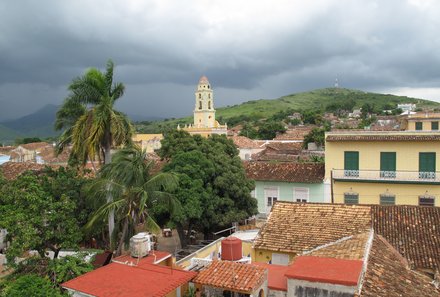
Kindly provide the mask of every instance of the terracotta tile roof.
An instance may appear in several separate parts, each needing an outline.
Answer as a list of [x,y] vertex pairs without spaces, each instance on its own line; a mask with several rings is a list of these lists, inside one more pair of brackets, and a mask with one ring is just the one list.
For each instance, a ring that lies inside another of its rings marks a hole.
[[19,145],[22,147],[28,150],[38,150],[43,148],[47,146],[52,146],[49,143],[45,142],[34,142],[36,143],[31,143]]
[[272,149],[272,150],[284,153],[294,153],[298,154],[302,149],[302,142],[271,142],[267,144],[266,145],[266,149]]
[[300,254],[322,245],[334,242],[346,236],[350,236],[369,231],[371,224],[370,206],[334,204],[306,203],[297,203],[281,201],[277,201],[274,205],[265,225],[264,225],[254,243],[254,248]]
[[213,261],[206,269],[201,271],[193,280],[194,283],[235,291],[247,292],[251,292],[260,286],[267,278],[267,269],[263,267],[253,264],[246,264],[227,261]]
[[71,151],[71,149],[69,148],[64,149],[62,153],[57,156],[56,156],[54,147],[52,146],[47,146],[42,148],[41,148],[39,153],[38,154],[43,160],[46,163],[58,163],[67,164]]
[[308,126],[306,127],[299,127],[292,129],[287,130],[285,133],[277,135],[275,139],[274,137],[274,140],[300,140],[300,141],[304,140],[304,136],[308,134],[313,128],[314,127]]
[[372,246],[370,250],[369,255],[366,272],[363,278],[362,288],[360,294],[354,296],[367,297],[372,297],[383,296],[392,297],[413,296],[436,297],[440,296],[440,291],[436,289],[432,283],[432,280],[416,272],[409,269],[404,258],[401,257],[396,251],[383,237],[376,235],[373,239]]
[[286,273],[287,278],[292,279],[306,280],[306,281],[340,285],[349,286],[357,286],[364,262],[360,260],[350,260],[321,257],[309,256],[298,256],[290,266]]
[[312,256],[325,257],[341,259],[352,260],[363,260],[364,256],[366,245],[369,238],[370,232],[363,233],[344,238],[332,244],[327,244],[323,246],[317,248],[309,252],[304,253],[305,255]]
[[257,265],[263,267],[267,269],[268,269],[268,288],[274,290],[287,292],[288,287],[287,284],[287,278],[285,275],[287,271],[289,268],[289,266],[264,263],[262,263],[255,262],[252,264]]
[[254,148],[256,149],[261,148],[259,144],[255,141],[251,139],[244,136],[232,136],[230,138],[238,148]]
[[272,162],[293,162],[298,161],[299,156],[298,155],[288,154],[272,154],[265,152],[267,151],[262,151],[251,156],[251,160],[255,161]]
[[196,276],[196,272],[185,271],[160,265],[146,264],[140,267],[116,263],[112,263],[102,267],[66,282],[61,285],[63,288],[67,288],[94,296],[107,297],[126,296],[139,297],[143,296],[160,297],[165,296],[180,286],[187,283]]
[[32,171],[38,171],[36,172],[42,171],[45,167],[46,165],[34,163],[35,162],[6,162],[0,166],[1,172],[2,170],[3,175],[6,179],[11,180],[16,178],[21,174],[29,170]]
[[325,170],[324,169],[324,164],[314,163],[305,163],[283,162],[274,163],[270,162],[245,162],[243,164],[248,178],[261,181],[274,181],[315,183],[319,183],[323,182]]
[[366,133],[364,134],[349,134],[345,135],[341,134],[335,135],[329,133],[326,137],[326,142],[332,142],[339,141],[337,142],[346,141],[440,141],[440,133],[430,134],[422,134],[418,135],[414,134],[406,134],[402,133],[396,134],[384,132],[383,134],[379,134],[379,132],[375,132],[375,134],[371,133],[371,134]]
[[150,251],[150,253],[145,257],[140,258],[138,262],[138,258],[135,258],[130,255],[122,255],[113,259],[112,261],[117,262],[122,262],[126,263],[130,265],[135,264],[139,267],[143,267],[144,265],[153,264],[157,264],[162,261],[172,256],[169,252],[163,251],[153,250],[155,251]]
[[4,154],[9,155],[11,151],[15,149],[17,147],[13,146],[3,146],[5,147],[0,147],[0,154]]
[[402,255],[408,259],[411,267],[415,269],[420,268],[440,269],[440,207],[399,206],[388,206],[372,205],[372,222],[375,232],[381,235]]

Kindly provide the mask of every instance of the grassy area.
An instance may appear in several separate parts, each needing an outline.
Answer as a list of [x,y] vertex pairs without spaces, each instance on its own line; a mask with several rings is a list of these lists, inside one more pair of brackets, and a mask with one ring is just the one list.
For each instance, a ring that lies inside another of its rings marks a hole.
[[[249,116],[255,119],[262,118],[266,118],[280,111],[284,111],[290,108],[297,111],[306,110],[319,110],[324,111],[327,106],[332,103],[353,100],[355,101],[355,108],[359,108],[366,103],[381,108],[388,104],[395,105],[399,103],[413,103],[417,104],[417,108],[428,109],[440,109],[440,103],[431,101],[403,96],[398,96],[387,94],[380,94],[340,88],[327,88],[289,95],[276,99],[269,99],[253,100],[237,105],[219,108],[216,109],[216,117],[221,123],[226,122],[235,117]],[[145,133],[160,133],[170,129],[175,129],[179,123],[181,125],[192,123],[192,116],[183,118],[164,121],[153,122],[147,125],[140,124],[136,124],[137,131]]]

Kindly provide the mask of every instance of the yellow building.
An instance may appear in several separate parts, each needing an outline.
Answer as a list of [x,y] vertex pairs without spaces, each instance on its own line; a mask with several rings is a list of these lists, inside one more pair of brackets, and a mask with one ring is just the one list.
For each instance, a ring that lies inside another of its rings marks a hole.
[[152,153],[156,150],[160,149],[161,147],[161,140],[163,139],[163,135],[161,134],[136,134],[132,137],[132,141],[137,144],[144,150],[148,153]]
[[402,122],[402,126],[401,126],[403,130],[412,131],[439,131],[440,113],[418,113],[414,114],[410,114],[403,118]]
[[220,125],[218,121],[215,120],[214,97],[212,88],[206,76],[202,76],[199,81],[195,95],[194,123],[183,127],[178,126],[178,128],[186,131],[192,134],[199,134],[203,136],[209,136],[213,134],[222,134],[226,135],[227,131],[227,125]]
[[326,165],[325,184],[330,187],[331,201],[335,203],[360,204],[386,204],[440,206],[440,175],[436,170],[440,167],[439,160],[436,156],[440,153],[440,132],[428,131],[397,131],[393,132],[359,131],[327,132],[325,137],[326,143],[325,147]]

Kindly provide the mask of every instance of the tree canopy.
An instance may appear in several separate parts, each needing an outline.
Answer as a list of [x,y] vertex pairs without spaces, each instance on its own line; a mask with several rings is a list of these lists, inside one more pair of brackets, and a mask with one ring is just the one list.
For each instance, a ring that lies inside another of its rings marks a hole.
[[179,185],[174,194],[181,204],[181,208],[172,217],[172,221],[177,227],[182,244],[185,245],[187,238],[183,233],[183,229],[190,230],[195,229],[204,233],[206,237],[210,236],[211,232],[221,230],[219,228],[230,227],[231,223],[245,219],[257,213],[257,201],[249,195],[255,186],[253,181],[247,179],[237,150],[232,141],[223,136],[213,135],[207,139],[197,135],[193,136],[183,131],[174,131],[165,135],[162,148],[159,152],[160,157],[169,159],[169,163],[164,168],[164,172],[175,172],[179,178]]
[[46,249],[52,250],[56,256],[61,248],[75,248],[82,238],[81,225],[86,219],[86,214],[81,211],[84,205],[80,206],[82,197],[80,192],[81,186],[86,182],[82,179],[72,177],[72,173],[66,171],[62,168],[56,171],[49,168],[42,174],[28,172],[18,177],[15,181],[3,183],[0,193],[0,228],[7,229],[10,245],[7,250],[7,257],[11,264],[14,258],[31,249],[37,250],[43,258]]

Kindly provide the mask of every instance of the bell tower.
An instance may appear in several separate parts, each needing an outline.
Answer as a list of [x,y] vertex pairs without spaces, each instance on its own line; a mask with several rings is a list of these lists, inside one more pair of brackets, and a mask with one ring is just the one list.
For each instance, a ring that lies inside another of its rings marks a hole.
[[194,127],[201,128],[213,128],[215,125],[215,111],[213,103],[213,91],[208,80],[207,76],[202,76],[199,80],[195,94],[194,124]]

